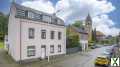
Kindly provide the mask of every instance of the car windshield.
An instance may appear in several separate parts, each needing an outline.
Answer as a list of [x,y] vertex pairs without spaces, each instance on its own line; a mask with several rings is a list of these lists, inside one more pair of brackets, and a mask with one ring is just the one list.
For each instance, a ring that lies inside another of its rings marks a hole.
[[100,59],[105,59],[107,58],[99,57],[97,58]]

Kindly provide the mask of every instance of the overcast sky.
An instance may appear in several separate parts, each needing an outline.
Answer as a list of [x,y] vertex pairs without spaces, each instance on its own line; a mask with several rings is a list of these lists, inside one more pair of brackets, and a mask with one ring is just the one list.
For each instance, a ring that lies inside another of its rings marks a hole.
[[[112,35],[114,36],[118,34],[120,30],[120,21],[119,23],[120,19],[120,0],[16,0],[16,3],[29,7],[33,8],[34,9],[38,9],[36,10],[43,11],[49,13],[53,13],[57,11],[57,10],[61,10],[60,11],[58,14],[57,12],[57,16],[61,18],[65,21],[66,24],[70,24],[74,22],[76,20],[84,20],[86,16],[87,16],[89,12],[91,16],[93,21],[93,25],[94,29],[96,27],[98,31],[100,31],[107,35]],[[9,12],[10,2],[13,0],[0,0],[0,11],[5,12],[3,13],[8,14]]]

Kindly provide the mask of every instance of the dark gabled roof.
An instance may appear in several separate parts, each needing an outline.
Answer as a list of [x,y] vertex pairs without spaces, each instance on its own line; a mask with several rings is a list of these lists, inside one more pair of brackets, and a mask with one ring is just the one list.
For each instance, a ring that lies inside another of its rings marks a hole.
[[12,5],[13,6],[17,8],[18,9],[30,11],[38,14],[42,14],[50,16],[53,18],[59,19],[59,20],[63,22],[60,22],[64,25],[65,25],[63,20],[60,18],[52,14],[50,14],[40,11],[33,9],[29,7],[23,6],[13,2]]
[[84,27],[82,27],[78,28],[73,26],[71,27],[75,29],[74,30],[82,34],[88,34]]
[[78,28],[78,31],[79,33],[88,34],[86,30],[83,28]]

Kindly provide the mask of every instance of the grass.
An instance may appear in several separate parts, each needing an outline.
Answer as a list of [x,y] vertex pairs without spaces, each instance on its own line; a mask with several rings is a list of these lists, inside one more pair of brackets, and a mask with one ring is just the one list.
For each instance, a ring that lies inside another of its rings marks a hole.
[[0,42],[0,48],[4,48],[4,43],[2,42]]

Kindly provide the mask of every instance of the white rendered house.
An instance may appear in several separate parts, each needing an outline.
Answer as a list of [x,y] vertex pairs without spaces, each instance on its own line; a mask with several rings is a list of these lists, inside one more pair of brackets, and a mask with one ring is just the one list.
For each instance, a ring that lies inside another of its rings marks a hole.
[[8,50],[9,48],[8,52],[13,58],[16,61],[20,61],[30,59],[40,58],[43,59],[47,57],[48,56],[58,55],[62,54],[66,54],[66,29],[64,23],[64,21],[52,14],[49,14],[39,11],[26,7],[13,3],[11,7],[10,12],[8,28],[8,47],[9,45]]
[[80,36],[79,34],[80,38],[80,44],[82,48],[82,51],[86,51],[88,48],[88,34],[86,30],[83,29],[85,28],[80,28],[79,30]]

